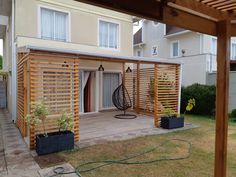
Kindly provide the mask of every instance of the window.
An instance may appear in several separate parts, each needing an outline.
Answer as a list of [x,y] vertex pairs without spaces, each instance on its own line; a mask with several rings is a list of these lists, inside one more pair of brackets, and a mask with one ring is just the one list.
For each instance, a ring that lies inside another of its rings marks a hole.
[[137,49],[136,56],[141,57],[142,55],[142,50],[139,49],[138,51]]
[[137,52],[137,56],[141,57],[139,56],[141,56],[141,51],[139,49]]
[[211,53],[215,55],[217,54],[217,39],[216,38],[212,38],[212,44],[211,51],[212,49]]
[[118,49],[118,29],[119,25],[118,24],[104,21],[99,20],[99,46],[101,47],[114,49]]
[[156,56],[158,53],[158,47],[157,46],[153,46],[152,49],[152,50],[151,52],[153,56]]
[[236,43],[232,43],[231,48],[231,58],[232,60],[236,60]]
[[68,41],[69,26],[68,23],[68,13],[61,12],[49,9],[43,8],[40,9],[41,13],[41,38],[44,39],[54,40],[61,41]]
[[217,39],[216,38],[212,38],[211,51],[212,55],[210,57],[210,70],[208,71],[212,72],[215,72],[217,69],[216,55],[217,53]]
[[179,55],[179,42],[177,41],[173,42],[172,41],[171,48],[171,57],[178,57]]

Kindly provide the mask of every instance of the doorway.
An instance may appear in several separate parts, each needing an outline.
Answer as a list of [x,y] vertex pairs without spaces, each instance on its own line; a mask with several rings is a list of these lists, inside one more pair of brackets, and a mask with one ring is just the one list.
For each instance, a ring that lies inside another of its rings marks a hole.
[[96,71],[92,71],[80,70],[80,113],[85,113],[96,112],[96,78]]

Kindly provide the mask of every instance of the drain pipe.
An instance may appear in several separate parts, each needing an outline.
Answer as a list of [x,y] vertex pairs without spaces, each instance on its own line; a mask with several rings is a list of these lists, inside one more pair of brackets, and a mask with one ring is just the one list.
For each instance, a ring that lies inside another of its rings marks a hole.
[[12,0],[12,15],[11,19],[12,31],[11,37],[12,55],[12,76],[11,80],[12,84],[12,116],[12,121],[15,122],[16,120],[17,110],[16,106],[17,98],[17,74],[16,57],[16,50],[15,33],[15,0]]

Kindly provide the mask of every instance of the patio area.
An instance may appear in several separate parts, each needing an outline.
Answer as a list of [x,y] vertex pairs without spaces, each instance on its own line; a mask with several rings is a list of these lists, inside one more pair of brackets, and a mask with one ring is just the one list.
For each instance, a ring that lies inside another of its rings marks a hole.
[[85,147],[97,144],[101,144],[107,142],[125,140],[143,136],[168,133],[176,131],[180,131],[184,130],[198,127],[199,126],[188,123],[185,123],[185,127],[176,129],[169,130],[160,128],[155,128],[154,123],[153,125],[154,119],[152,116],[142,115],[144,114],[137,114],[137,119],[117,119],[113,117],[121,112],[118,111],[107,111],[93,114],[81,115],[80,118],[80,141],[76,144],[80,147]]

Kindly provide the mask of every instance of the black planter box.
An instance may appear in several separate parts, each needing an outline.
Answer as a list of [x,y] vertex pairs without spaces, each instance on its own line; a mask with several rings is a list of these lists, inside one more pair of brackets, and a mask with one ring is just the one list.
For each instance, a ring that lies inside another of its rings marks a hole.
[[63,131],[65,132],[60,132],[48,133],[48,136],[45,137],[45,136],[41,134],[36,136],[36,151],[38,155],[43,155],[61,151],[66,150],[70,150],[74,148],[74,136],[73,132],[67,131]]
[[161,117],[161,127],[165,129],[171,129],[184,127],[184,117]]

